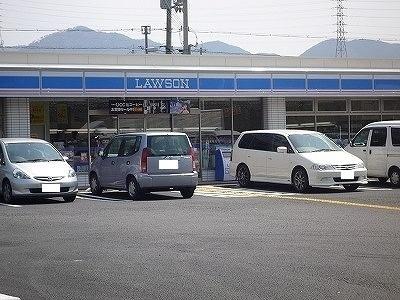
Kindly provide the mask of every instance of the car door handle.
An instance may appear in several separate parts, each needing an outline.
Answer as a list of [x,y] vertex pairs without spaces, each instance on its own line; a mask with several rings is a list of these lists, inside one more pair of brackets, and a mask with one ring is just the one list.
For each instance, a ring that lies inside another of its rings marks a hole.
[[130,165],[130,161],[128,161],[127,160],[126,165]]
[[113,161],[112,160],[111,165],[115,165],[115,161]]
[[272,160],[272,158],[268,157],[268,160]]
[[370,149],[369,154],[372,154],[372,150],[371,151]]
[[368,151],[364,149],[363,152],[364,152]]

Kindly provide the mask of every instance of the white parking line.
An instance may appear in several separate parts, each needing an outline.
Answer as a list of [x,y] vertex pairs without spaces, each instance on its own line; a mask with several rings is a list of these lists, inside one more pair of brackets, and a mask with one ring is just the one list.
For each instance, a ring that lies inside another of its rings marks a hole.
[[20,300],[20,298],[16,297],[3,294],[0,294],[0,300]]
[[88,195],[81,194],[76,198],[83,200],[95,201],[112,202],[130,202],[133,200],[124,200],[126,199],[121,200],[113,198],[108,198],[108,197]]

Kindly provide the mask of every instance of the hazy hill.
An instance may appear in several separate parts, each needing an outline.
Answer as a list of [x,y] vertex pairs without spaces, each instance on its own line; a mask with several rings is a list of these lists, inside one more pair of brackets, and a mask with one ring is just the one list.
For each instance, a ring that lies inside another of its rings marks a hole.
[[[120,33],[110,33],[95,31],[83,26],[79,26],[62,32],[58,32],[47,35],[36,41],[26,46],[19,46],[25,51],[28,49],[33,52],[73,52],[108,53],[121,54],[129,52],[144,53],[144,39],[133,39]],[[202,46],[204,53],[213,54],[227,53],[236,54],[250,54],[250,53],[238,47],[234,46],[218,41],[214,41],[204,43],[193,49],[193,54],[199,53]],[[164,51],[162,44],[149,40],[149,45],[150,51]]]
[[[367,58],[384,59],[388,58],[393,59],[400,59],[400,44],[394,44],[378,41],[363,39],[361,40],[354,40],[346,42],[347,56],[349,58]],[[336,39],[331,39],[322,42],[312,47],[303,53],[300,57],[317,58],[330,58],[335,57],[336,51]]]

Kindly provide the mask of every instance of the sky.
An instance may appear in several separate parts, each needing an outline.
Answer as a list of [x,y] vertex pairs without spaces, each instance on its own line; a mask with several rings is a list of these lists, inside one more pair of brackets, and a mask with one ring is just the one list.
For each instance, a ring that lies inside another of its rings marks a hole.
[[[312,46],[324,40],[336,37],[336,0],[251,0],[247,1],[239,0],[188,0],[189,10],[190,44],[219,40],[240,47],[252,53],[273,53],[281,55],[295,56],[299,55]],[[160,8],[160,0],[115,0],[111,1],[101,0],[3,0],[0,4],[1,35],[5,46],[26,45],[51,32],[45,30],[61,30],[78,26],[85,26],[95,30],[115,31],[133,38],[143,38],[139,28],[143,25],[149,25],[153,28],[149,39],[165,44],[165,30],[166,12]],[[400,0],[343,0],[345,26],[347,40],[364,38],[385,41],[393,43],[400,43]],[[179,31],[182,25],[182,14],[173,12],[173,46],[182,47],[182,35]]]

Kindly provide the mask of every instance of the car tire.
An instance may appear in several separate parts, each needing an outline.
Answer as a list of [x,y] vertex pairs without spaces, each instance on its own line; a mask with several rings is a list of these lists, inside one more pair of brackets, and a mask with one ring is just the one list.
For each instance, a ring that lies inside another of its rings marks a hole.
[[77,195],[73,195],[69,196],[64,196],[63,198],[65,202],[69,203],[73,202],[76,198]]
[[308,191],[310,187],[309,185],[309,181],[307,173],[303,168],[297,168],[294,172],[292,178],[292,183],[296,191],[300,193],[304,193]]
[[144,194],[141,190],[134,177],[130,177],[127,181],[127,190],[130,198],[134,201],[144,198]]
[[386,177],[379,177],[378,179],[381,184],[383,184],[387,182],[388,178]]
[[396,187],[400,187],[400,170],[397,168],[393,168],[390,172],[389,177],[391,184]]
[[239,165],[237,169],[237,180],[240,186],[243,187],[249,187],[249,186],[251,182],[250,180],[251,176],[250,172],[247,166],[243,164],[241,165]]
[[183,198],[186,199],[193,197],[195,189],[196,188],[187,188],[180,190],[180,192]]
[[2,200],[5,204],[9,204],[13,202],[12,188],[10,182],[7,180],[6,179],[3,183],[2,188]]
[[353,192],[357,190],[359,186],[359,184],[346,184],[342,186],[344,187],[346,191],[351,192]]
[[103,189],[101,186],[97,176],[95,173],[92,173],[90,176],[89,181],[91,193],[94,195],[99,196],[102,194],[103,190]]

